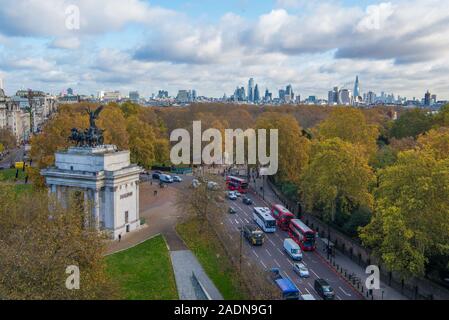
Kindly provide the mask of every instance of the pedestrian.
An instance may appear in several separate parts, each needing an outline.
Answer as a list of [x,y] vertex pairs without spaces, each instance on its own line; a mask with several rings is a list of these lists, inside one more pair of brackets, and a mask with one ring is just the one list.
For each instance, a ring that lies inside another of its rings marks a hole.
[[118,237],[119,243],[121,240],[121,234],[119,234]]

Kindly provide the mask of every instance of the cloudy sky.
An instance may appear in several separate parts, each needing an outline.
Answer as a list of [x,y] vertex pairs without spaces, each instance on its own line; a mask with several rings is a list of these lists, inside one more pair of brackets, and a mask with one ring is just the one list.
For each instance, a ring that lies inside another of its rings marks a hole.
[[291,82],[296,94],[325,96],[334,85],[352,87],[356,74],[360,77],[362,91],[393,92],[409,98],[422,97],[428,88],[441,99],[449,99],[449,0],[392,0],[388,2],[365,0],[185,0],[155,1],[133,0],[0,0],[0,76],[9,95],[21,88],[33,88],[57,94],[69,87],[82,94],[94,94],[100,90],[120,90],[123,95],[134,89],[147,96],[161,89],[168,89],[170,95],[175,95],[178,89],[196,89],[199,95],[219,96],[232,94],[236,86],[247,85],[248,77],[253,77],[263,91],[267,87],[274,92]]

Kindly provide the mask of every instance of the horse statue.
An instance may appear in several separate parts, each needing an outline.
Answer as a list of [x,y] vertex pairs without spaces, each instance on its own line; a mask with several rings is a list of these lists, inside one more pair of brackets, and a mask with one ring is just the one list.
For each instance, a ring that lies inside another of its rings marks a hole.
[[93,111],[89,109],[86,109],[87,114],[89,115],[89,127],[83,131],[76,128],[71,128],[71,133],[68,139],[71,141],[75,142],[76,145],[80,147],[95,147],[104,143],[104,139],[103,134],[104,130],[100,129],[96,126],[95,120],[97,120],[101,111],[102,111],[104,107],[102,104],[100,107]]

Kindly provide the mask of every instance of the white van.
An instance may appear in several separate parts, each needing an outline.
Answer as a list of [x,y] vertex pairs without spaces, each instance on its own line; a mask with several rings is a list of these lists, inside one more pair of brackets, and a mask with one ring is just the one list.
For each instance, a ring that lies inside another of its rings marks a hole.
[[161,174],[159,178],[160,181],[166,183],[173,183],[173,179],[170,175],[166,174]]
[[292,239],[290,238],[288,238],[284,240],[284,249],[290,257],[294,260],[302,260],[302,253],[301,249],[297,243]]

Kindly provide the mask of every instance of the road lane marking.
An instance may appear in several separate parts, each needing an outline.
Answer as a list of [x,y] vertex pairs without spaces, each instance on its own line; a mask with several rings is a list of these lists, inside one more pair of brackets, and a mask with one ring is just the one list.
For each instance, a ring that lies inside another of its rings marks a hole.
[[239,224],[238,220],[236,219],[234,219],[237,225],[238,224]]
[[282,254],[280,255],[284,255],[284,252],[282,251],[277,247],[276,249]]
[[308,269],[318,278],[320,278],[320,276],[315,272],[311,269]]
[[268,249],[265,249],[269,256],[271,257],[271,255]]
[[308,282],[308,284],[313,290],[314,288],[310,282]]
[[337,299],[342,300],[342,298],[341,298],[337,295],[336,294],[337,298]]
[[272,243],[273,246],[277,246],[276,245],[271,239],[268,239],[270,243]]
[[244,220],[247,221],[245,222],[249,224],[250,223],[245,217]]
[[263,265],[265,269],[269,269],[267,267],[261,259],[260,261],[262,265]]
[[259,257],[253,248],[252,251],[257,258],[259,258]]
[[279,268],[281,268],[281,265],[278,263],[276,259],[274,259],[274,261]]
[[344,290],[343,289],[340,285],[339,288],[345,295],[350,297],[351,295],[352,294],[348,293]]
[[291,261],[287,259],[287,261],[291,264],[292,268],[294,265]]

